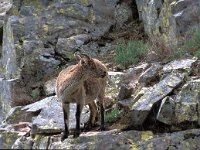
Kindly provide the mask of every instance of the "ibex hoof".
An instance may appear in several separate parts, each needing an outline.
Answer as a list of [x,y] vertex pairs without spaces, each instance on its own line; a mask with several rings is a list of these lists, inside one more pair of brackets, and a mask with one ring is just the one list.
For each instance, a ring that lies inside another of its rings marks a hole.
[[64,133],[61,137],[61,141],[63,142],[64,140],[68,138],[68,134]]
[[101,132],[102,131],[105,131],[107,129],[104,127],[100,127]]
[[79,137],[80,133],[80,131],[75,131],[74,134],[73,138],[74,137],[75,138]]
[[93,126],[94,128],[94,124],[90,123],[92,122],[88,122],[84,124],[84,129],[86,130],[90,130]]

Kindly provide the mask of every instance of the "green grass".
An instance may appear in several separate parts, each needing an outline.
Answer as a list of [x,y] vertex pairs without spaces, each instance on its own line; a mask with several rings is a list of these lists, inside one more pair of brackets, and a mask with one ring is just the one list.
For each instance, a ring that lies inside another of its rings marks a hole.
[[122,114],[123,110],[119,110],[116,106],[116,108],[113,108],[109,113],[108,111],[105,115],[105,122],[113,122],[117,120],[120,116]]
[[187,52],[186,49],[182,48],[178,48],[174,50],[173,49],[172,55],[168,57],[170,58],[167,59],[167,62],[171,61],[176,59],[183,58]]
[[128,41],[126,44],[124,41],[120,43],[119,44],[116,48],[115,51],[116,56],[115,54],[115,60],[117,64],[121,64],[125,66],[126,66],[137,63],[147,54],[150,46],[148,45],[150,44],[146,44],[140,41]]
[[193,38],[190,40],[186,42],[185,43],[183,47],[193,55],[199,58],[200,58],[200,29],[198,32],[197,30],[194,34]]
[[197,31],[194,33],[192,38],[184,43],[183,45],[173,50],[173,52],[169,59],[170,60],[176,60],[174,59],[184,58],[186,55],[187,54],[194,56],[200,59],[200,30],[198,31]]

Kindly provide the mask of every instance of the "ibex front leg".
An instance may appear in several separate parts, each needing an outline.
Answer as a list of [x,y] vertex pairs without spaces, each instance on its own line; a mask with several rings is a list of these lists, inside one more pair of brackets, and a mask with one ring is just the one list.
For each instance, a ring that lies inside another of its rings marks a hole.
[[104,121],[104,114],[105,110],[104,105],[104,93],[103,93],[101,94],[100,94],[98,98],[100,103],[100,107],[101,121],[101,127],[100,128],[102,131],[105,130]]
[[74,133],[74,137],[76,138],[77,136],[78,138],[81,132],[80,125],[80,119],[83,106],[83,104],[77,104],[76,118],[76,129]]
[[104,123],[105,125],[104,120],[104,113],[105,109],[103,104],[100,104],[100,108],[101,118],[101,128],[100,126],[101,131],[104,131],[105,129]]
[[65,130],[61,138],[61,142],[62,141],[67,138],[68,138],[69,132],[69,127],[68,129],[69,121],[69,103],[62,103],[63,111],[64,118],[64,122]]

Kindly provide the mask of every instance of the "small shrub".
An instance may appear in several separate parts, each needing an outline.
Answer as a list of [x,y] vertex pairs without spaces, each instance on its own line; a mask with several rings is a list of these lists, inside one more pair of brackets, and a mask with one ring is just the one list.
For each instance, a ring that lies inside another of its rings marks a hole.
[[31,97],[36,98],[40,96],[40,90],[37,88],[31,91]]
[[123,64],[121,65],[127,66],[131,64],[135,64],[135,63],[139,62],[139,60],[143,58],[147,53],[149,48],[149,45],[144,43],[140,41],[128,41],[126,44],[124,41],[122,42],[116,47],[115,52],[116,56],[115,54],[115,61],[119,64]]
[[187,51],[185,49],[181,48],[178,48],[173,50],[171,55],[170,56],[167,61],[171,61],[177,59],[182,58],[186,55]]
[[195,56],[199,58],[200,58],[200,31],[196,31],[198,32],[195,32],[192,38],[191,39],[191,40],[186,41],[183,45],[179,47],[174,49],[171,54],[171,55],[168,60],[169,61],[176,59],[183,58],[189,55]]
[[199,58],[200,58],[200,30],[196,32],[195,32],[193,37],[191,41],[190,39],[187,43],[186,41],[186,46],[185,46],[188,51],[193,55]]
[[151,37],[151,47],[150,51],[155,53],[157,56],[156,60],[162,61],[161,60],[167,59],[171,56],[172,52],[171,48],[169,48],[166,44],[166,43],[163,39],[162,37]]
[[105,115],[105,122],[113,122],[117,120],[120,116],[122,114],[123,110],[119,110],[119,108],[115,107],[117,108],[113,108],[109,113],[108,111]]
[[194,57],[195,56],[200,59],[200,49],[199,49],[194,53]]

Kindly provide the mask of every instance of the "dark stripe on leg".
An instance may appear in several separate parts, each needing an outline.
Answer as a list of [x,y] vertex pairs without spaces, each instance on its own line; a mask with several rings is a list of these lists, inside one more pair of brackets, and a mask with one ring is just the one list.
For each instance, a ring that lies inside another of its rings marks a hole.
[[80,134],[80,118],[81,112],[82,108],[81,110],[81,105],[79,104],[77,104],[76,118],[76,130],[74,136],[74,137],[78,137]]
[[101,116],[101,130],[105,130],[104,125],[104,112],[105,110],[103,104],[100,104],[100,108]]

